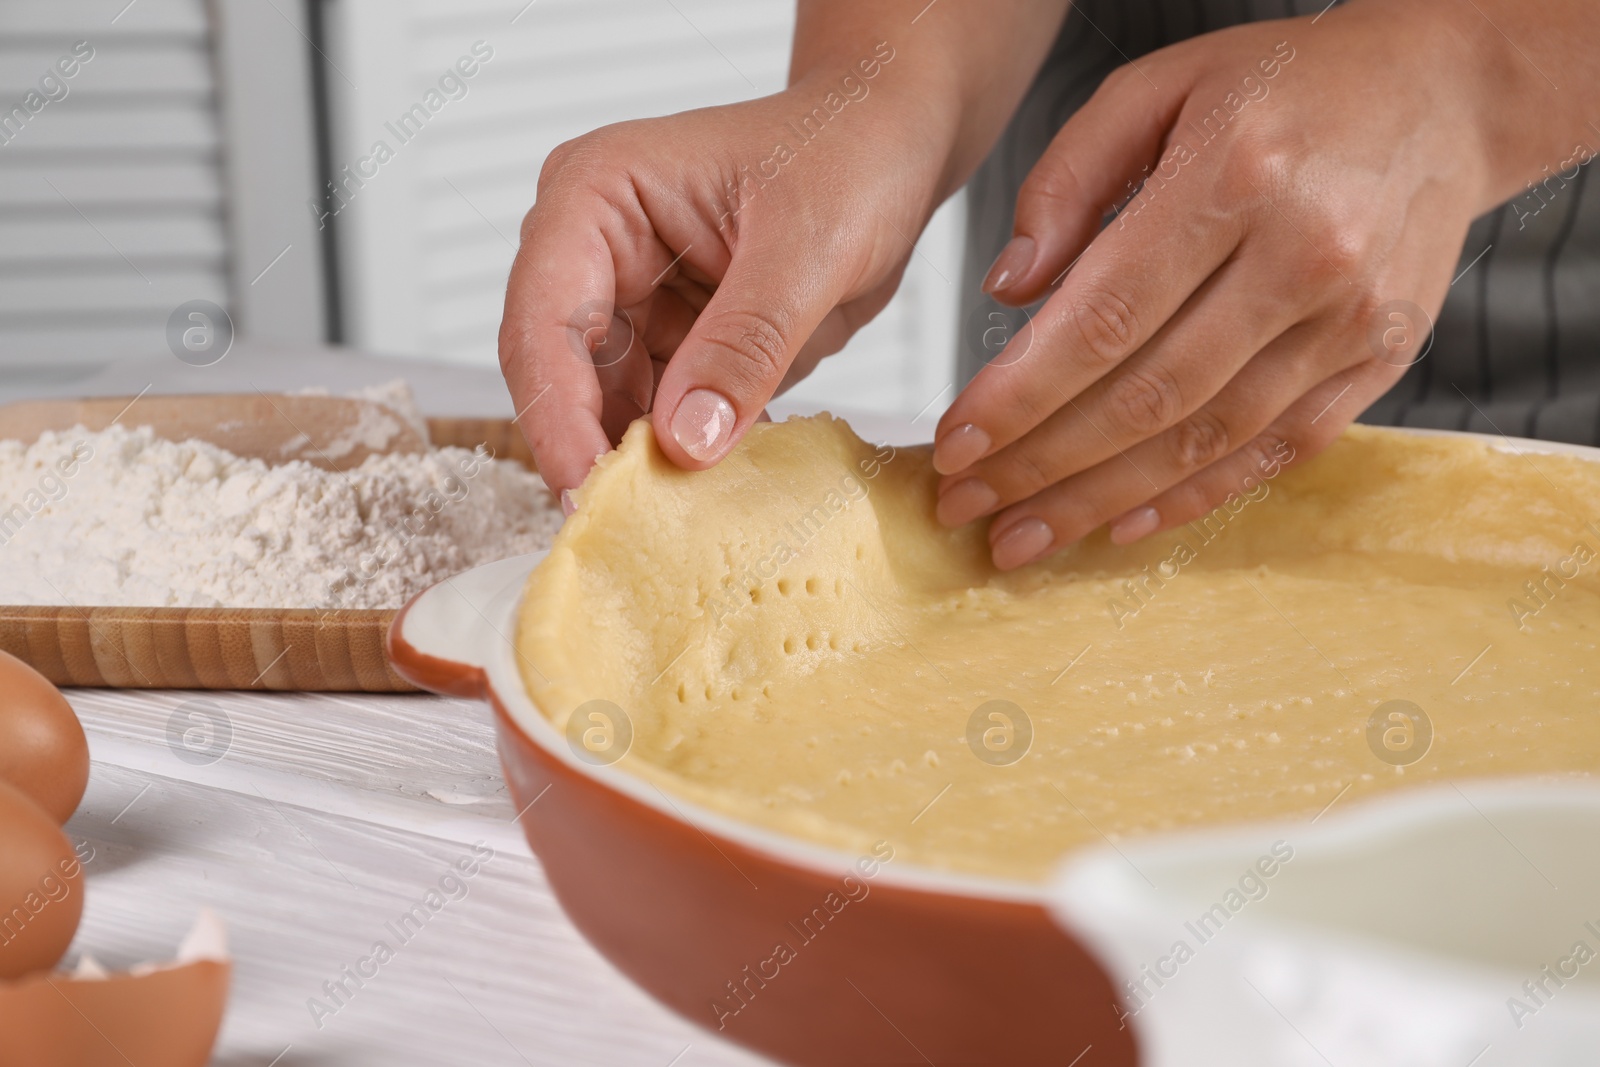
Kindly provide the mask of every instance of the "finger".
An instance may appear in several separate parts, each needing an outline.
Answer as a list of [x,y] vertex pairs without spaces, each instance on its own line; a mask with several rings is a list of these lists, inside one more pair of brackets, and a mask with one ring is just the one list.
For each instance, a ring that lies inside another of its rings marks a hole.
[[1297,326],[1264,350],[1211,402],[1169,430],[1087,470],[1059,482],[994,516],[989,535],[996,565],[1006,570],[1044,557],[1208,467],[1258,435],[1330,370],[1357,362],[1372,362],[1369,353],[1323,339],[1328,325],[1317,320]]
[[955,473],[1023,436],[1153,338],[1238,246],[1245,225],[1241,217],[1227,213],[1188,210],[1181,200],[1158,200],[1149,210],[1152,224],[1123,230],[1109,229],[1097,238],[1061,287],[991,363],[980,370],[940,419],[933,463],[941,474]]
[[629,309],[634,316],[644,350],[654,359],[669,360],[692,328],[699,309],[680,292],[664,288],[655,292],[645,303]]
[[1380,364],[1369,362],[1333,374],[1282,413],[1272,424],[1240,449],[1112,521],[1110,538],[1121,545],[1189,523],[1213,512],[1231,496],[1251,491],[1249,480],[1268,481],[1282,469],[1310,458],[1329,446],[1352,420],[1393,384],[1393,375]]
[[941,479],[938,518],[946,526],[959,526],[1027,497],[1054,483],[1101,462],[1177,424],[1215,396],[1242,366],[1293,324],[1299,313],[1281,303],[1258,299],[1270,281],[1262,268],[1234,260],[1219,269],[1150,343],[1020,439],[958,473]]
[[678,466],[698,470],[714,465],[737,443],[776,392],[796,354],[836,302],[841,291],[829,271],[814,263],[804,263],[800,248],[769,241],[764,245],[747,233],[737,249],[723,279],[662,375],[651,419],[663,452]]
[[543,201],[535,205],[524,224],[524,239],[511,268],[499,338],[500,363],[512,396],[518,424],[533,452],[538,470],[553,491],[563,495],[580,484],[596,457],[610,447],[600,420],[604,399],[592,363],[579,357],[576,346],[584,345],[583,329],[572,331],[573,309],[608,307],[614,284],[611,252],[598,228],[581,211],[555,212]]
[[648,411],[654,383],[651,368],[651,360],[642,337],[642,318],[649,313],[649,300],[633,309],[616,308],[604,324],[593,327],[585,333],[598,338],[590,353],[602,396],[601,425],[611,445],[615,446],[633,420]]
[[780,395],[808,376],[823,359],[840,351],[860,328],[878,315],[891,300],[901,281],[905,266],[904,262],[886,281],[859,297],[844,302],[830,311],[802,347],[788,369],[775,395]]
[[636,305],[615,310],[602,342],[590,354],[603,395],[602,426],[614,447],[632,422],[651,410],[655,390],[666,365],[692,326],[697,313],[692,292],[687,297],[681,287],[662,286]]
[[[1362,411],[1396,383],[1408,369],[1404,360],[1396,361],[1393,352],[1374,346],[1371,337],[1360,336],[1342,349],[1333,348],[1331,364],[1322,364],[1327,377],[1318,379],[1316,367],[1306,368],[1311,380],[1287,387],[1294,394],[1277,419],[1239,450],[1110,520],[1110,536],[1116,543],[1128,543],[1207,515],[1241,487],[1244,477],[1255,476],[1250,463],[1271,462],[1264,444],[1287,441],[1298,462],[1320,453]],[[1423,280],[1418,284],[1395,287],[1414,292],[1425,307],[1437,310],[1449,289],[1454,263],[1431,261],[1426,242],[1406,240],[1388,265],[1391,277]],[[1367,333],[1375,310],[1369,301],[1329,311],[1324,318],[1336,324],[1343,320],[1344,336]],[[1409,238],[1447,224],[1447,220],[1420,214],[1406,219],[1400,237]]]
[[[1021,305],[1035,301],[1093,240],[1108,209],[1137,188],[1137,177],[1155,166],[1165,136],[1180,112],[1188,89],[1174,68],[1151,72],[1131,65],[1112,71],[1088,102],[1059,130],[1018,191],[1013,236],[992,265],[982,288],[1006,304]],[[1152,79],[1153,73],[1160,76],[1160,90]]]
[[[516,406],[517,420],[542,475],[570,509],[569,491],[580,485],[596,458],[610,447],[603,424],[605,397],[594,364],[593,347],[608,334],[615,304],[632,307],[644,301],[680,257],[658,234],[638,202],[634,187],[614,175],[547,167],[549,177],[541,176],[538,199],[524,220],[521,245],[513,262],[500,333],[500,362]],[[674,241],[686,249],[688,240],[679,236]]]
[[[522,243],[512,264],[499,340],[501,366],[513,396],[518,424],[532,449],[540,473],[570,511],[570,491],[580,485],[596,458],[610,447],[604,424],[606,397],[594,355],[611,335],[618,292],[624,304],[641,302],[653,287],[647,279],[661,275],[675,257],[643,218],[624,209],[615,198],[589,187],[546,188],[542,179],[539,198],[522,223]],[[638,382],[619,395],[637,395]],[[601,364],[618,362],[602,351]]]

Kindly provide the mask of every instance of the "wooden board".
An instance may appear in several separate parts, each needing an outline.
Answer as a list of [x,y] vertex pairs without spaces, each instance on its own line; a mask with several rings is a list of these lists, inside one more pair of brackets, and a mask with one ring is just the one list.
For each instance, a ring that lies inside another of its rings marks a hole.
[[389,692],[415,691],[387,665],[383,640],[395,612],[383,610],[262,609],[0,606],[0,648],[30,663],[56,685],[131,688],[236,689]]
[[[22,658],[58,686],[147,688],[392,692],[415,692],[416,688],[395,673],[385,658],[384,643],[395,610],[352,610],[14,606],[0,605],[0,649]],[[429,419],[429,433],[435,445],[472,448],[485,443],[497,458],[514,459],[533,469],[532,455],[515,424],[503,419]]]

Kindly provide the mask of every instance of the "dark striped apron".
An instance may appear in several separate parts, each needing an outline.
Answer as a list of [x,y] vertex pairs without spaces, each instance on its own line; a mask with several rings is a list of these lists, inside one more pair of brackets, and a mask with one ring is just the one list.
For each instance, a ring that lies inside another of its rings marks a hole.
[[[1360,420],[1370,423],[1476,431],[1600,445],[1600,196],[1587,195],[1588,167],[1583,166],[1477,219],[1470,229],[1449,294],[1436,323],[1431,348]],[[1316,14],[1327,0],[1081,0],[1069,15],[1040,74],[995,148],[970,181],[957,379],[964,385],[993,352],[984,346],[996,334],[987,328],[1004,310],[979,291],[983,276],[1011,234],[1015,199],[1022,182],[1058,130],[1114,67],[1161,47],[1206,32],[1254,20]]]

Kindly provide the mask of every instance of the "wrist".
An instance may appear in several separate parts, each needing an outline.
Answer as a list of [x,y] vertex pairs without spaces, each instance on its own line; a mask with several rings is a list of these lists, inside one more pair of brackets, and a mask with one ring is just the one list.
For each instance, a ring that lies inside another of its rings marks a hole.
[[1560,93],[1550,79],[1551,60],[1537,61],[1530,41],[1519,47],[1500,27],[1520,24],[1517,10],[1495,0],[1461,3],[1457,0],[1410,0],[1403,5],[1377,0],[1354,0],[1347,8],[1379,9],[1391,32],[1409,35],[1413,41],[1429,41],[1427,50],[1436,57],[1422,77],[1438,80],[1437,98],[1453,111],[1465,140],[1460,151],[1471,159],[1477,177],[1473,207],[1476,215],[1491,210],[1519,194],[1548,171],[1564,166],[1579,149],[1587,146],[1589,159],[1600,146],[1600,137],[1585,125],[1574,93]]
[[926,0],[798,0],[796,30],[790,74],[791,88],[857,73],[859,61],[882,45],[895,55],[873,87],[881,95],[883,127],[873,132],[889,134],[920,163],[937,158],[936,204],[959,189],[984,158],[1020,101],[1051,46],[1069,7],[1068,0],[1034,0],[1016,4],[930,3]]
[[909,62],[904,52],[882,37],[811,62],[804,71],[791,71],[791,84],[781,95],[783,112],[788,115],[780,133],[808,142],[825,129],[834,151],[861,158],[862,169],[894,170],[898,181],[913,186],[917,195],[927,201],[919,225],[959,185],[948,180],[957,144],[962,108],[947,80],[943,85]]

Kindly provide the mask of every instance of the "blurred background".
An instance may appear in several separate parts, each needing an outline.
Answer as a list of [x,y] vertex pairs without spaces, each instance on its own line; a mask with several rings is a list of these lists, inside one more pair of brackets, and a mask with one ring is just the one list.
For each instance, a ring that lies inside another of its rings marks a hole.
[[[167,325],[176,308],[201,299],[225,311],[240,343],[305,355],[331,345],[328,361],[364,353],[493,368],[505,279],[544,156],[557,144],[603,124],[763,95],[784,87],[792,32],[793,0],[71,0],[0,0],[0,374],[10,386],[61,392],[133,357],[171,357]],[[943,207],[922,236],[898,296],[880,317],[791,395],[792,402],[904,417],[939,411],[952,398],[962,230],[960,198]]]

